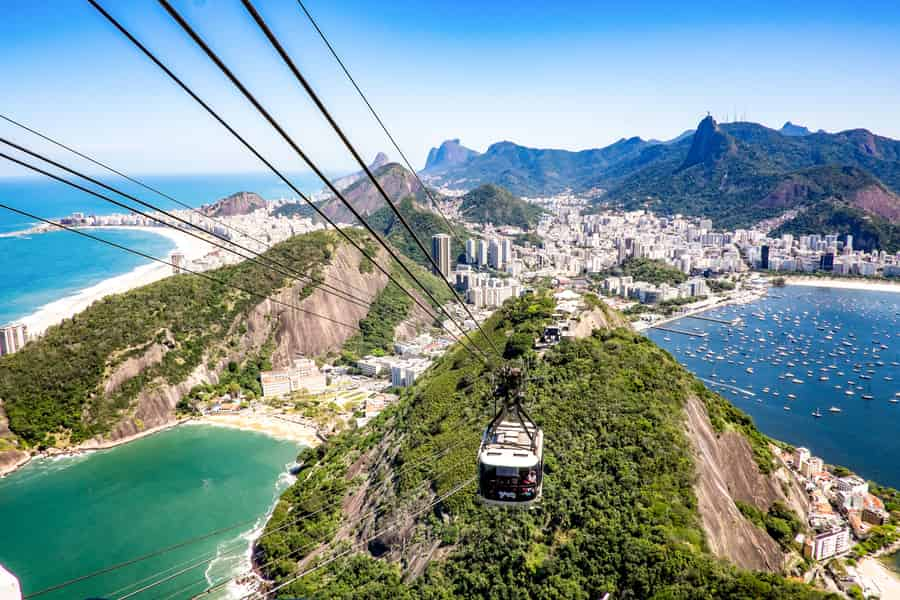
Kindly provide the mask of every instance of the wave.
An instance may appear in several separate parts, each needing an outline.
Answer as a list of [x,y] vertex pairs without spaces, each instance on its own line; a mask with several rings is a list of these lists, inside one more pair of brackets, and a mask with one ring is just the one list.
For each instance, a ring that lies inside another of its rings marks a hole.
[[234,580],[243,574],[252,577],[252,558],[253,546],[262,534],[269,519],[282,493],[297,479],[289,473],[294,461],[285,464],[284,470],[275,481],[273,499],[264,514],[254,522],[251,528],[230,539],[218,544],[216,557],[209,564],[205,572],[205,577],[209,586],[216,585],[228,579],[228,584],[210,597],[222,600],[237,600],[251,593],[254,586],[249,582],[238,582]]

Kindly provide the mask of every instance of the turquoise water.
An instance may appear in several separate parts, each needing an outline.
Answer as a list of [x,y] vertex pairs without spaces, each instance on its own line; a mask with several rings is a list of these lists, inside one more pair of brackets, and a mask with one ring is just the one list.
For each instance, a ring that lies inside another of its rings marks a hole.
[[[0,324],[26,316],[45,304],[65,297],[110,277],[128,272],[150,261],[69,232],[58,232],[25,237],[0,238],[0,270],[4,275],[4,282],[0,289]],[[88,214],[122,213],[122,209],[54,181],[29,178],[0,178],[0,201],[43,218],[58,218],[77,212]],[[272,175],[256,174],[233,174],[229,175],[150,176],[142,178],[146,183],[193,207],[207,204],[238,191],[255,191],[267,199],[290,198],[294,193]],[[165,260],[174,246],[170,240],[152,233],[107,230],[91,233]],[[166,210],[182,207],[122,180],[108,182]],[[0,209],[0,233],[18,231],[29,228],[35,223],[15,213]],[[292,179],[302,191],[315,191],[321,187],[317,179],[309,173],[293,174]]]
[[159,573],[162,578],[205,558],[212,559],[137,598],[187,597],[204,589],[208,583],[241,571],[249,549],[248,534],[256,528],[288,482],[285,467],[295,459],[298,449],[295,443],[275,440],[260,434],[210,426],[181,426],[114,449],[81,456],[33,462],[0,482],[0,521],[3,525],[0,561],[19,577],[26,595],[58,583],[233,524],[253,521],[214,537],[40,597],[51,599],[98,598],[117,597],[141,587],[134,584]]
[[[0,324],[17,319],[32,313],[39,307],[87,288],[114,275],[127,272],[150,261],[67,231],[56,231],[33,236],[0,238],[0,266],[4,273],[4,285],[0,287]],[[151,232],[111,229],[89,231],[92,235],[165,259],[175,246],[169,238]]]
[[[674,355],[687,368],[704,379],[710,388],[724,395],[751,416],[762,433],[797,446],[805,446],[828,463],[844,465],[866,477],[894,487],[900,487],[900,401],[895,394],[900,391],[900,293],[789,286],[771,291],[773,296],[744,306],[729,306],[707,312],[702,316],[744,319],[743,328],[687,318],[669,324],[673,329],[708,333],[707,339],[651,330],[649,337]],[[823,416],[817,418],[811,414],[818,408]],[[833,406],[842,412],[829,412]]]

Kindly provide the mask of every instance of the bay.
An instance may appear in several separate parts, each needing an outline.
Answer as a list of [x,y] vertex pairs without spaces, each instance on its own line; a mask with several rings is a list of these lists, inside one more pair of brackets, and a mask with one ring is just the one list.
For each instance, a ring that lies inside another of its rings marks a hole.
[[[705,312],[702,316],[729,320],[740,316],[744,325],[739,327],[690,318],[681,319],[668,324],[674,329],[707,334],[706,339],[654,330],[647,333],[651,339],[674,355],[678,361],[752,417],[758,428],[765,434],[795,446],[805,446],[828,463],[846,466],[863,476],[894,487],[900,487],[900,436],[896,435],[900,424],[900,403],[891,402],[900,387],[900,293],[799,286],[789,286],[771,291],[770,297],[745,305],[732,305]],[[821,418],[811,415],[819,408]],[[832,406],[842,412],[828,412]]]
[[175,593],[181,598],[202,591],[207,585],[246,570],[250,534],[263,524],[264,518],[290,480],[287,471],[299,448],[292,442],[278,440],[256,433],[203,425],[181,426],[108,450],[78,456],[32,462],[0,482],[0,521],[4,526],[0,552],[0,562],[20,578],[25,595],[88,573],[235,524],[239,526],[176,550],[41,596],[52,600],[95,597],[117,597],[204,559],[208,560],[152,590],[146,597],[162,598]]

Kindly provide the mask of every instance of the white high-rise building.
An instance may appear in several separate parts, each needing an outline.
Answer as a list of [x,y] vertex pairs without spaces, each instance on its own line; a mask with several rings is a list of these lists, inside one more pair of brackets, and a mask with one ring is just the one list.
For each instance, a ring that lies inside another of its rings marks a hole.
[[25,344],[27,339],[27,327],[22,324],[10,324],[0,328],[0,355],[10,354],[15,352],[22,348]]
[[506,269],[511,263],[513,258],[512,251],[512,242],[508,239],[503,239],[500,244],[501,248],[501,258],[502,266],[499,268]]

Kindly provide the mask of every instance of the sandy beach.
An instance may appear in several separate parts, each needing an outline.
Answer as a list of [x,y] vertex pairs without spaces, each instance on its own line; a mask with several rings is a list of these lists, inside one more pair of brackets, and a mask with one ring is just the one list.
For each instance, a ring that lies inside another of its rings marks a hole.
[[[95,302],[108,295],[122,293],[164,278],[172,274],[171,267],[155,262],[150,264],[142,265],[129,272],[102,281],[75,294],[47,304],[18,321],[26,325],[30,335],[40,335],[49,327],[82,311]],[[166,227],[129,227],[126,229],[144,231],[167,237],[176,244],[176,250],[184,254],[187,261],[200,258],[216,248],[212,245],[197,239],[181,231]],[[88,229],[112,229],[111,227]],[[160,256],[164,260],[168,260],[168,256]]]
[[293,441],[306,446],[317,446],[322,442],[317,436],[314,428],[305,424],[270,414],[243,411],[242,413],[208,415],[192,420],[191,423],[222,426],[261,433],[274,438]]
[[823,287],[841,289],[892,292],[900,293],[900,282],[895,282],[880,280],[873,280],[869,281],[862,279],[838,278],[802,277],[787,277],[785,280],[786,285],[792,285],[812,287]]
[[866,557],[858,563],[857,568],[860,573],[874,582],[878,587],[881,593],[881,598],[885,599],[900,598],[900,577],[880,562],[878,558],[870,557]]

